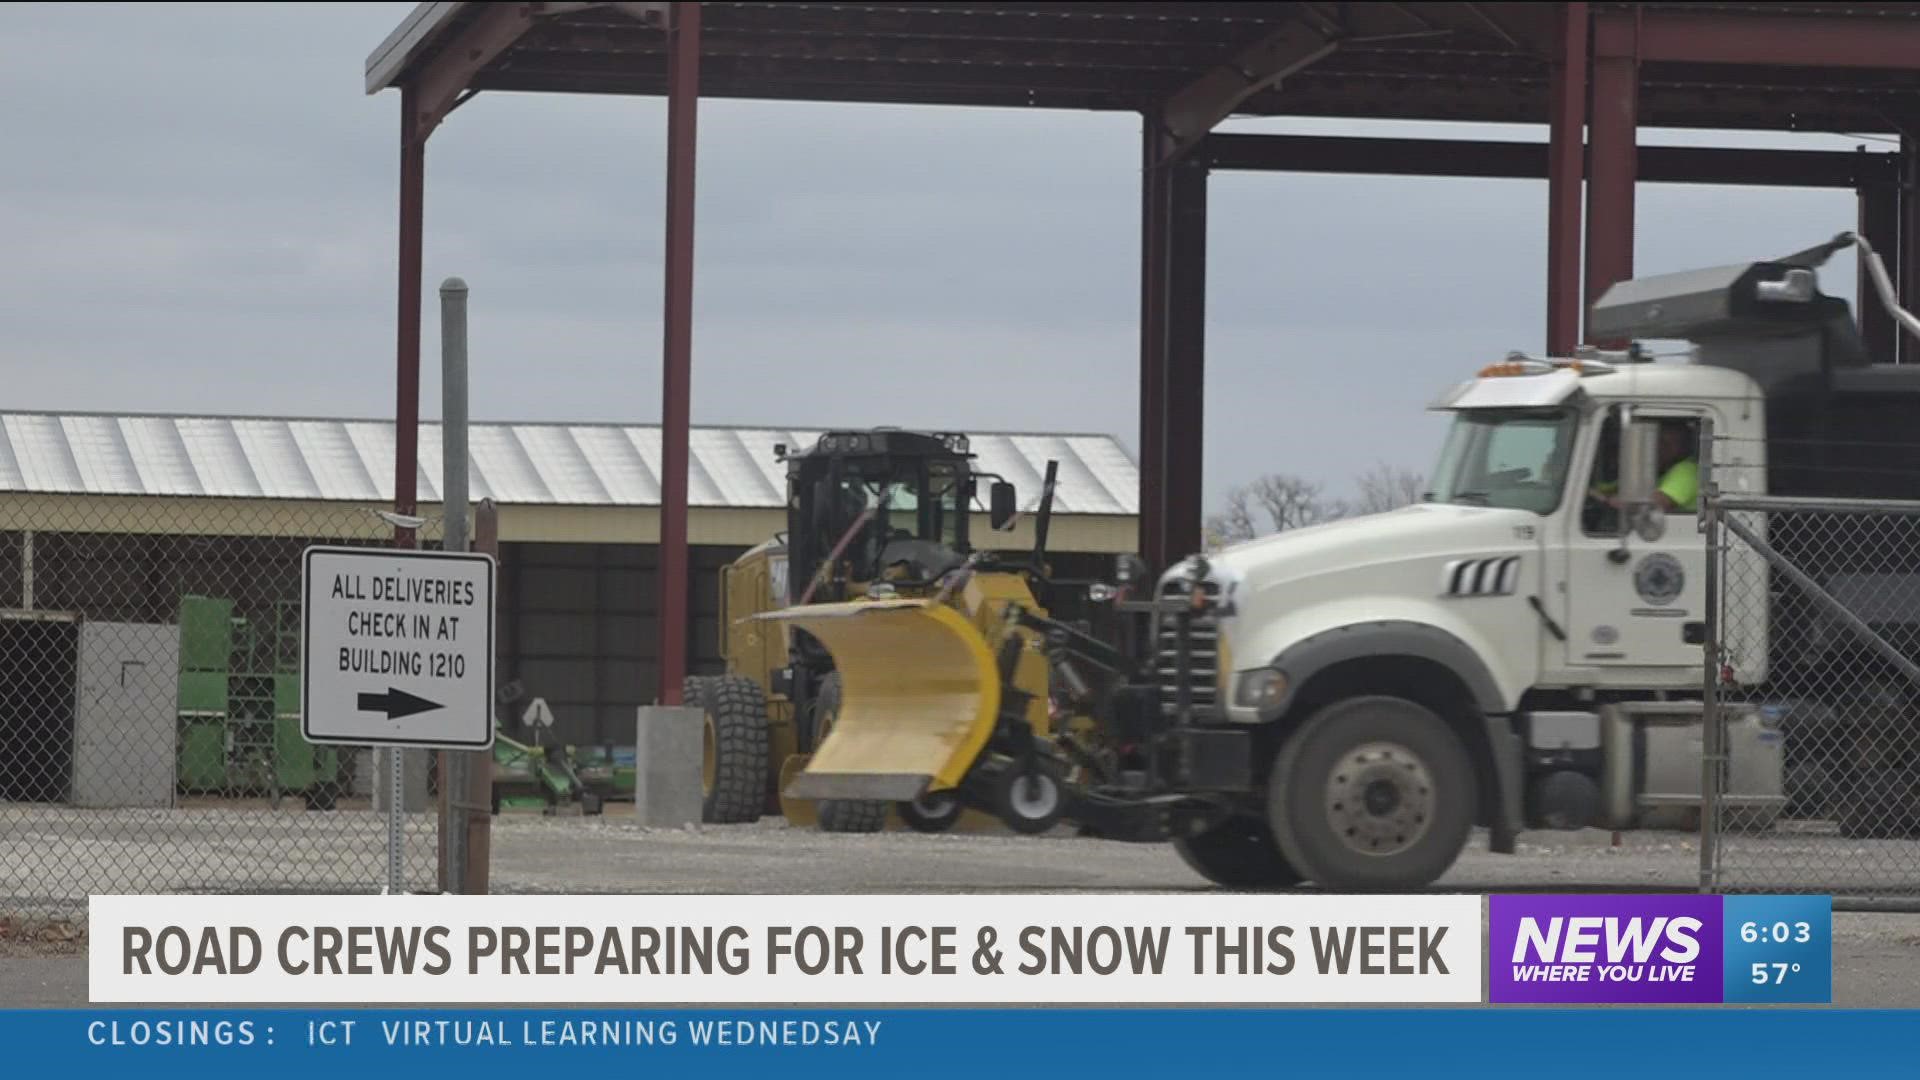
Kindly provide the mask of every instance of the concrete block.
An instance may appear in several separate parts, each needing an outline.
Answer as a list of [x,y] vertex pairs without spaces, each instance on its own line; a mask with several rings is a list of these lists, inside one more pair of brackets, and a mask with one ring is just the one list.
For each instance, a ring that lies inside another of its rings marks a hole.
[[[435,809],[429,795],[429,780],[433,751],[416,749],[402,750],[403,788],[402,810],[406,813],[424,813]],[[372,755],[373,761],[372,789],[374,809],[381,813],[387,812],[390,800],[389,758],[395,751],[377,747]]]
[[702,778],[704,713],[696,707],[644,706],[638,707],[635,773],[635,822],[642,827],[679,827],[700,822],[703,801]]

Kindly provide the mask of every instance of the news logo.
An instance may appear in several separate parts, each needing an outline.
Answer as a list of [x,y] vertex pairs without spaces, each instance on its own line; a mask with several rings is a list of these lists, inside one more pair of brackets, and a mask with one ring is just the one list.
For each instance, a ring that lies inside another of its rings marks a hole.
[[1571,1004],[1664,1004],[1721,1002],[1723,985],[1720,896],[1497,895],[1490,898],[1490,1001]]
[[1496,895],[1489,898],[1489,1001],[1495,1003],[1591,1004],[1695,1004],[1761,1001],[1823,1003],[1831,998],[1831,900],[1826,897],[1731,897],[1676,895]]

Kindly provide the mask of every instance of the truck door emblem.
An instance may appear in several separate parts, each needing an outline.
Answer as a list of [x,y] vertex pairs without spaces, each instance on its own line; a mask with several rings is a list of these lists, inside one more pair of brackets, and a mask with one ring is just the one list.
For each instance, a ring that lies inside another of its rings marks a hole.
[[1635,572],[1635,586],[1639,595],[1646,603],[1658,606],[1670,604],[1684,592],[1685,578],[1684,570],[1677,559],[1666,553],[1653,553],[1642,559]]

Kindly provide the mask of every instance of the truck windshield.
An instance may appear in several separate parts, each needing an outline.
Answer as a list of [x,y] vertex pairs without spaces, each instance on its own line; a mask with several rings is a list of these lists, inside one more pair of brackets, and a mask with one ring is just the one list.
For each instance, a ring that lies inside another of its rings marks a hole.
[[1544,515],[1553,512],[1560,503],[1573,447],[1576,419],[1571,409],[1544,410],[1474,410],[1458,413],[1434,473],[1434,486],[1428,497],[1432,501],[1525,510]]

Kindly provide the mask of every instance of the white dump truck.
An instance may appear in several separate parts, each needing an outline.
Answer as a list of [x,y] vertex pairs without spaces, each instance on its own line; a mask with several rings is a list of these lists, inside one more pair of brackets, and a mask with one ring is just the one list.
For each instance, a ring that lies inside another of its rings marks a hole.
[[[1708,550],[1698,523],[1700,462],[1711,457],[1710,480],[1727,493],[1840,499],[1911,498],[1920,484],[1920,367],[1870,364],[1847,303],[1818,291],[1815,269],[1852,237],[1786,259],[1631,280],[1608,291],[1590,314],[1594,336],[1635,342],[1627,350],[1554,359],[1510,356],[1450,389],[1435,404],[1453,417],[1424,502],[1398,511],[1274,535],[1173,566],[1158,583],[1163,597],[1202,589],[1213,598],[1189,661],[1162,654],[1163,702],[1178,695],[1253,733],[1264,802],[1178,845],[1195,869],[1226,884],[1280,883],[1299,876],[1336,886],[1411,887],[1432,882],[1454,862],[1475,823],[1488,827],[1495,851],[1509,851],[1523,828],[1634,828],[1688,823],[1700,806]],[[1773,685],[1818,698],[1824,692],[1819,630],[1803,607],[1764,609],[1718,628],[1730,685],[1757,706]],[[1786,802],[1781,716],[1805,700],[1734,711],[1727,730],[1729,802],[1749,824],[1777,815]],[[1797,553],[1826,579],[1918,572],[1914,567],[1816,565],[1889,545],[1846,545],[1828,538]],[[1640,342],[1683,342],[1683,360],[1654,359]],[[1740,577],[1765,583],[1763,563]],[[1761,558],[1732,544],[1729,559]],[[1848,689],[1830,685],[1830,708]]]
[[[1194,870],[1227,887],[1284,887],[1308,881],[1336,890],[1415,889],[1436,881],[1481,825],[1495,851],[1512,852],[1523,829],[1687,827],[1701,806],[1709,557],[1700,522],[1702,476],[1728,492],[1839,499],[1897,498],[1920,479],[1920,368],[1870,364],[1847,302],[1819,292],[1815,271],[1852,236],[1792,257],[1627,281],[1608,291],[1589,315],[1594,336],[1629,346],[1560,358],[1509,357],[1476,371],[1435,403],[1452,417],[1424,502],[1398,510],[1279,534],[1186,559],[1153,580],[1125,559],[1115,584],[1152,593],[1115,601],[1136,620],[1129,648],[1015,609],[965,626],[929,600],[858,600],[773,614],[821,637],[849,676],[843,708],[872,710],[874,724],[808,782],[828,796],[895,798],[977,806],[1030,833],[1066,820],[1110,839],[1172,841]],[[1727,805],[1762,826],[1787,806],[1784,714],[1821,701],[1824,629],[1804,609],[1765,611],[1717,629],[1743,707],[1727,710]],[[1053,708],[1098,717],[1098,746],[1035,734],[1013,675],[1033,652],[1053,661]],[[1778,541],[1825,579],[1910,572],[1920,587],[1920,567],[1818,564],[1824,550],[1870,554],[1874,545],[1810,546]],[[948,658],[936,680],[878,656],[874,640]],[[940,592],[966,595],[964,568]],[[1645,344],[1666,342],[1682,354],[1657,357]],[[1743,567],[1764,583],[1767,565]]]

